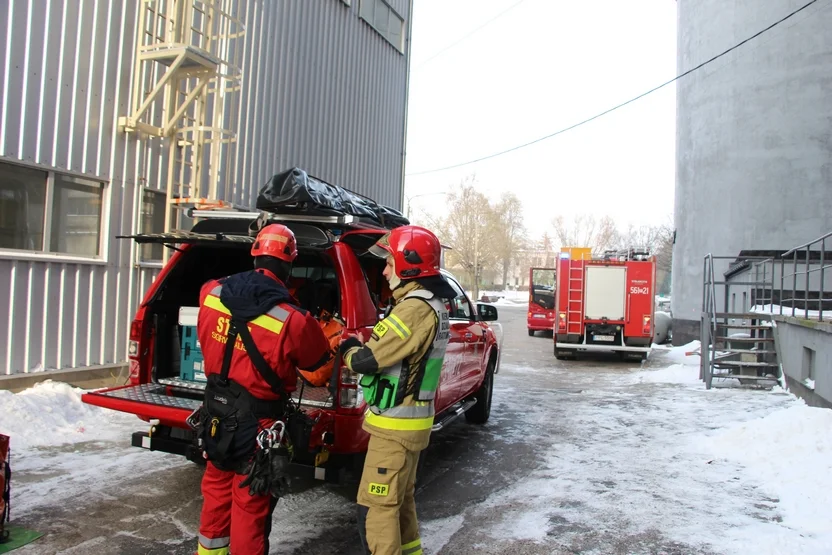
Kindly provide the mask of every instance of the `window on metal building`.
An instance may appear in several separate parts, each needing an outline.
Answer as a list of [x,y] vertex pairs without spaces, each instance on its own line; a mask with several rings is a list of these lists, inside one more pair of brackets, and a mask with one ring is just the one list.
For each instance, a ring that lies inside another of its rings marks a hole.
[[400,52],[404,53],[404,19],[390,7],[387,3],[382,0],[361,0],[359,8],[359,15]]
[[96,257],[100,255],[104,184],[101,182],[0,162],[0,248],[7,249],[68,254],[80,256]]
[[[141,233],[164,233],[166,202],[166,194],[162,192],[144,189],[141,207]],[[140,255],[142,261],[150,261],[154,262],[163,260],[163,250],[165,247],[161,244],[145,244],[140,246]]]

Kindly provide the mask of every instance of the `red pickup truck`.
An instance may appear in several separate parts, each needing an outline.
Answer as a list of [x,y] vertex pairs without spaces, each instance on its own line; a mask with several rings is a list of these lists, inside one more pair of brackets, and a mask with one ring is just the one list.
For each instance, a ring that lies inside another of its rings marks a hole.
[[[298,241],[299,255],[294,264],[291,281],[300,305],[314,314],[326,312],[336,315],[344,322],[344,336],[357,335],[367,338],[391,296],[383,275],[384,262],[366,251],[388,229],[363,223],[355,216],[282,216],[270,213],[217,210],[200,212],[200,220],[191,231],[131,236],[139,243],[160,243],[176,250],[146,294],[131,324],[128,350],[131,385],[85,393],[82,398],[85,403],[135,414],[150,425],[132,435],[133,446],[179,454],[197,462],[203,459],[186,419],[202,402],[204,386],[200,352],[192,322],[182,321],[182,314],[197,308],[200,288],[208,280],[251,269],[253,262],[249,252],[257,226],[279,221],[293,229]],[[497,319],[497,308],[484,304],[473,305],[452,275],[443,270],[443,275],[459,295],[447,301],[450,314],[451,336],[435,401],[437,416],[432,430],[437,431],[462,414],[470,422],[479,424],[487,422],[491,407],[494,374],[498,372],[500,357],[499,346],[489,322]],[[359,468],[361,456],[366,452],[368,436],[361,428],[365,407],[357,375],[342,366],[336,357],[332,378],[324,387],[301,386],[292,395],[314,423],[308,434],[308,447],[295,455],[293,473],[330,481],[342,481],[344,472]]]

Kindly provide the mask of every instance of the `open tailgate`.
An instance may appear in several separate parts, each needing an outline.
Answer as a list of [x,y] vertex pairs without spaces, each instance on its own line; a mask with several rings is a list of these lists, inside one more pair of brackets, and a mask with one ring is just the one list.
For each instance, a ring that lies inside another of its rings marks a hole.
[[202,401],[178,395],[179,389],[168,385],[152,383],[118,387],[86,393],[82,394],[82,401],[89,404],[123,412],[134,414],[145,420],[157,419],[167,425],[187,428],[186,419],[191,413],[201,405]]
[[[166,425],[187,428],[186,418],[202,404],[201,395],[205,385],[188,383],[188,387],[179,387],[174,384],[180,380],[164,380],[171,383],[157,383],[122,386],[82,394],[82,401],[88,404],[119,411],[134,414],[145,420],[157,419]],[[295,390],[291,395],[295,402],[306,408],[330,409],[334,407],[334,393],[326,387],[314,387],[306,386]],[[193,399],[194,393],[199,395],[200,399]],[[183,394],[190,394],[189,398]]]

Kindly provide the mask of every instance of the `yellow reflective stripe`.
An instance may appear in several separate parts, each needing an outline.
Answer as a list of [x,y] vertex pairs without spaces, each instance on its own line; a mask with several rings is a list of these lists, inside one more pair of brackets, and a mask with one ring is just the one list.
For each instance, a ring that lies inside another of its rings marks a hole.
[[408,337],[412,334],[411,330],[406,326],[400,318],[394,314],[390,313],[389,317],[393,322],[393,323],[398,325],[403,333]]
[[214,548],[209,548],[205,547],[200,543],[198,546],[198,555],[229,555],[229,546],[225,545],[224,547]]
[[223,305],[219,298],[215,296],[209,294],[204,301],[204,305],[208,307],[221,312],[225,314],[230,315],[231,313],[229,309]]
[[[283,322],[265,313],[249,323],[265,329],[277,334],[280,334],[284,325]],[[231,315],[230,310],[226,307],[222,303],[218,297],[211,295],[205,297],[204,305],[208,307],[228,315]]]
[[417,539],[413,541],[402,545],[401,549],[402,551],[402,555],[417,555],[422,553],[421,544],[421,539]]
[[365,420],[368,424],[385,429],[403,431],[417,431],[429,429],[432,427],[434,420],[433,416],[422,418],[394,418],[386,417],[382,415],[378,415],[369,410],[365,414]]
[[283,322],[279,320],[268,315],[264,314],[255,319],[250,322],[250,324],[255,325],[268,330],[276,334],[280,334],[282,330],[283,326]]

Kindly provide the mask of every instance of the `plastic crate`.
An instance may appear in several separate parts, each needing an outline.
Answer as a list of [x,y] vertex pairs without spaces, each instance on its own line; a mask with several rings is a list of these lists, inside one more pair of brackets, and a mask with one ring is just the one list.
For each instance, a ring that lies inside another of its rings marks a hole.
[[204,360],[197,334],[196,319],[198,311],[198,307],[181,307],[179,321],[181,327],[180,352],[180,378],[184,380],[200,382],[206,382],[203,366]]

